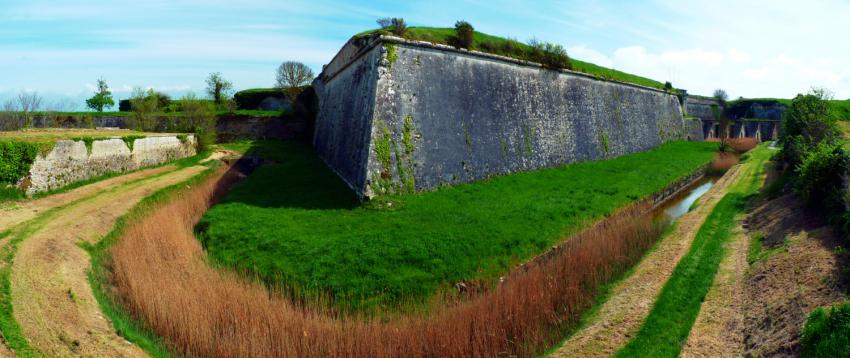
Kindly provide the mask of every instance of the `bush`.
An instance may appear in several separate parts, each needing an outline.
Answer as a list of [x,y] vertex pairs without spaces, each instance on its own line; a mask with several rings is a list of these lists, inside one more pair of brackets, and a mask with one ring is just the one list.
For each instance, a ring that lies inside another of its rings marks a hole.
[[799,95],[793,99],[783,117],[780,141],[783,146],[783,159],[794,168],[799,165],[806,152],[815,148],[821,143],[835,143],[840,133],[834,120],[830,116],[830,95],[824,89],[815,89],[805,95]]
[[667,91],[670,91],[674,89],[672,83],[670,81],[666,81],[664,85],[664,89]]
[[850,302],[831,307],[828,311],[823,308],[818,308],[811,312],[803,328],[801,339],[801,352],[804,357],[846,357],[850,349]]
[[813,149],[807,152],[802,161],[795,169],[797,177],[797,188],[801,196],[808,205],[824,209],[828,213],[842,213],[845,209],[846,196],[844,191],[846,184],[846,177],[850,167],[850,158],[840,145],[822,143]]
[[124,99],[119,101],[119,111],[124,112],[128,112],[132,111],[132,108],[131,104],[130,99]]
[[407,30],[407,26],[403,18],[393,18],[391,21],[391,32],[395,35],[401,37],[402,37],[406,34]]
[[194,94],[189,93],[180,100],[180,106],[182,107],[184,116],[184,131],[189,131],[194,132],[198,145],[198,152],[208,149],[210,145],[215,144],[217,139],[216,124],[216,116],[214,104],[208,101],[198,99]]
[[5,183],[14,184],[28,173],[32,164],[38,155],[38,148],[35,144],[19,142],[0,142],[0,183]]
[[474,40],[474,30],[473,26],[469,23],[465,21],[461,20],[455,24],[456,38],[455,36],[456,47],[467,49],[469,49],[472,47]]
[[530,61],[537,62],[550,69],[570,69],[572,68],[570,60],[564,48],[560,45],[553,44],[548,42],[544,42],[533,39],[527,44],[531,47],[530,52],[528,57]]
[[[280,100],[284,100],[287,98],[281,89],[271,88],[266,89],[252,89],[240,91],[233,96],[236,103],[236,108],[243,110],[257,110],[262,102],[269,98]],[[308,85],[303,88],[309,87]]]

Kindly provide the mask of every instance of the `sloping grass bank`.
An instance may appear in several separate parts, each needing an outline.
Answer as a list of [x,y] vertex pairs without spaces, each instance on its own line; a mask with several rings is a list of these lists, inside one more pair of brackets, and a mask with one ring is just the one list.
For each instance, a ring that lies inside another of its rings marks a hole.
[[[531,51],[531,46],[516,40],[504,38],[475,31],[471,49],[473,50],[520,59],[525,59]],[[610,79],[665,90],[664,83],[651,79],[600,66],[595,64],[571,58],[570,63],[572,70],[592,75],[604,79]],[[406,32],[404,37],[410,40],[423,41],[439,44],[450,45],[456,35],[455,28],[417,27],[409,27]],[[356,35],[356,37],[368,36],[382,30],[372,30]]]
[[674,142],[650,151],[605,161],[587,162],[563,167],[516,174],[415,195],[391,196],[361,205],[342,182],[326,168],[307,146],[295,143],[270,141],[252,143],[253,150],[274,163],[259,168],[205,215],[198,227],[198,235],[214,262],[259,276],[268,283],[289,290],[291,295],[309,298],[319,296],[331,300],[336,307],[359,310],[421,304],[438,292],[458,282],[480,280],[488,285],[517,265],[546,250],[563,238],[575,233],[591,222],[650,195],[708,163],[718,147],[714,143]]
[[620,357],[678,357],[699,312],[702,303],[712,284],[720,263],[726,252],[725,244],[732,237],[732,230],[736,224],[735,217],[743,213],[750,198],[757,193],[761,185],[764,171],[764,165],[772,153],[766,146],[762,145],[750,153],[738,183],[734,184],[723,198],[716,206],[699,230],[687,254],[679,263],[657,299],[653,308],[637,335],[622,349],[615,356]]

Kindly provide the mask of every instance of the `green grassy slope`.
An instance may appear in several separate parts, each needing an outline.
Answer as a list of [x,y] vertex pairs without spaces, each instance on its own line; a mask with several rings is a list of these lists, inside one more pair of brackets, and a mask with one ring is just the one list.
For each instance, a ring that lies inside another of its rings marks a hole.
[[650,313],[637,335],[622,349],[614,356],[619,357],[678,357],[701,308],[702,303],[712,284],[720,263],[726,252],[726,244],[732,236],[736,216],[744,212],[748,199],[759,191],[765,163],[773,153],[763,145],[753,151],[743,169],[740,182],[733,185],[717,205],[700,228],[687,254],[677,265],[672,275],[663,288]]
[[352,308],[367,308],[422,302],[442,287],[448,287],[461,280],[498,278],[513,266],[538,254],[587,223],[627,204],[646,197],[708,162],[714,155],[716,144],[692,142],[669,143],[655,150],[605,161],[587,162],[564,167],[521,173],[414,195],[388,197],[361,205],[342,182],[326,168],[307,146],[285,142],[256,142],[254,150],[277,163],[261,167],[245,181],[234,188],[224,202],[212,208],[201,222],[199,236],[216,262],[260,275],[267,281],[282,284],[308,296],[321,292],[333,296],[339,305]]
[[[523,58],[523,53],[527,53],[531,50],[528,45],[520,42],[479,32],[475,33],[472,49],[516,58]],[[570,59],[574,70],[606,79],[611,79],[660,89],[664,89],[664,84],[658,81],[600,66],[575,59]],[[451,28],[417,27],[410,27],[404,37],[412,40],[426,41],[441,44],[450,44],[455,34],[455,30]],[[512,42],[514,51],[503,51],[505,42]],[[370,30],[357,35],[358,37],[372,34],[380,30]]]

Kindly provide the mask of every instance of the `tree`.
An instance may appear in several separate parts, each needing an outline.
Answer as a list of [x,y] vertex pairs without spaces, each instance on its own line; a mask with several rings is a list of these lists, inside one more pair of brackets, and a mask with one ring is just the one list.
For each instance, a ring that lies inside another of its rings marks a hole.
[[160,95],[152,89],[147,90],[137,87],[133,91],[130,101],[134,114],[131,120],[131,127],[136,130],[147,131],[152,131],[156,129],[156,124],[157,116],[160,110]]
[[33,112],[37,112],[41,107],[43,100],[43,98],[36,92],[21,91],[18,95],[18,108],[24,120],[23,127],[33,127]]
[[713,96],[717,103],[716,105],[712,105],[711,109],[717,123],[719,124],[718,129],[720,133],[717,134],[720,141],[720,151],[726,152],[727,151],[731,151],[732,149],[728,142],[729,130],[729,119],[726,110],[726,103],[728,99],[728,95],[724,89],[715,89]]
[[97,79],[97,91],[94,96],[86,100],[86,103],[88,107],[98,112],[103,112],[104,108],[109,108],[114,107],[115,103],[113,99],[112,94],[109,90],[108,86],[103,78]]
[[301,88],[309,83],[314,77],[313,71],[306,65],[302,63],[293,61],[286,61],[281,64],[277,70],[276,83],[276,87],[284,91],[290,100],[294,102],[297,96],[301,92]]
[[180,103],[186,123],[186,128],[183,130],[189,130],[195,133],[199,151],[203,151],[216,142],[217,133],[216,132],[216,115],[213,106],[208,102],[197,98],[194,93],[189,92],[180,101]]
[[462,20],[455,23],[455,27],[456,33],[456,38],[457,46],[461,48],[467,49],[471,48],[474,41],[474,29],[472,25],[468,22]]
[[836,143],[840,133],[834,118],[830,115],[830,105],[831,93],[824,89],[815,88],[805,95],[801,94],[796,96],[792,101],[783,116],[780,142],[783,147],[783,157],[788,164],[795,167],[801,163],[808,152],[819,146],[821,143],[832,144]]
[[228,81],[223,78],[221,72],[215,72],[210,74],[206,80],[207,86],[206,90],[209,95],[214,101],[218,105],[223,103],[223,101],[229,97],[229,94],[233,87],[232,83]]

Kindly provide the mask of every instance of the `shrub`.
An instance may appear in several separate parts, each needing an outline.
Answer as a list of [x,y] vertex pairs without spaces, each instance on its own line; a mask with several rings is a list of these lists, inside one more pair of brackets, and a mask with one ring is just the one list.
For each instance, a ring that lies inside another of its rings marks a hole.
[[834,119],[829,116],[830,110],[830,96],[826,90],[820,89],[814,89],[806,95],[799,95],[793,99],[783,117],[780,141],[783,146],[783,159],[793,167],[799,165],[806,152],[816,147],[822,142],[834,143],[840,134]]
[[801,162],[796,168],[797,182],[797,189],[806,203],[823,209],[828,213],[839,213],[844,211],[846,199],[844,189],[846,185],[846,177],[850,167],[850,158],[840,145],[834,144],[822,143],[806,153]]
[[194,94],[189,93],[180,100],[180,104],[183,110],[186,130],[194,132],[198,145],[198,151],[203,151],[209,148],[210,145],[215,144],[217,138],[216,125],[216,116],[213,103],[198,99]]
[[[236,103],[236,108],[244,110],[255,110],[259,108],[261,103],[269,98],[273,98],[279,100],[284,100],[286,97],[284,93],[281,89],[273,88],[266,89],[252,89],[240,91],[233,96]],[[300,92],[309,86],[305,86]]]
[[167,105],[170,100],[167,96],[152,90],[145,91],[140,88],[135,88],[130,101],[134,114],[128,123],[132,129],[144,131],[154,131],[156,128],[158,114],[164,103]]
[[407,30],[407,26],[403,18],[393,18],[391,21],[391,31],[394,35],[402,37],[406,34]]
[[132,111],[132,108],[131,104],[130,99],[124,99],[119,101],[119,111],[124,112],[128,112]]
[[472,47],[474,39],[474,30],[473,26],[469,23],[465,21],[461,20],[455,24],[456,37],[455,38],[456,46],[460,48],[469,49]]
[[531,61],[537,62],[550,69],[570,69],[572,68],[570,60],[564,48],[560,45],[553,44],[548,42],[544,42],[533,39],[527,44],[531,47],[528,58]]
[[823,308],[818,308],[811,312],[803,328],[801,339],[801,352],[804,357],[833,357],[846,356],[850,349],[850,302],[831,307],[828,311]]
[[38,155],[38,149],[37,145],[31,143],[17,142],[0,142],[0,183],[7,183],[14,184],[28,173],[32,164]]
[[670,91],[674,89],[672,83],[670,81],[666,81],[664,85],[664,89],[667,91]]

